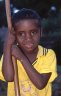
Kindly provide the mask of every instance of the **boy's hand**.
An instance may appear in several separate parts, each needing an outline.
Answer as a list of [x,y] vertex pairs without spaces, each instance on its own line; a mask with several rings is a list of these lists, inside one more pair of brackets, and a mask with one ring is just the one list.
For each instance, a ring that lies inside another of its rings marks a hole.
[[19,49],[20,48],[16,45],[13,45],[12,48],[12,55],[17,59],[24,62],[24,61],[26,58],[26,57],[22,51],[23,50]]
[[19,49],[17,45],[13,45],[12,48],[12,55],[18,59],[19,61],[21,57],[22,54],[23,56],[23,54],[20,49]]
[[13,45],[12,48],[12,55],[18,59],[20,55],[20,52],[18,47],[16,46],[18,45]]

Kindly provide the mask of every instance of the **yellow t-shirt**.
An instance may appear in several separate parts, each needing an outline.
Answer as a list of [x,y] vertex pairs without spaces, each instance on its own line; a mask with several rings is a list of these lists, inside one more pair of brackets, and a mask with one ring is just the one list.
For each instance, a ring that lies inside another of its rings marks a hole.
[[[21,96],[51,96],[52,91],[51,93],[51,86],[52,88],[51,84],[53,80],[57,77],[56,62],[56,56],[53,50],[49,49],[48,50],[46,53],[47,48],[46,50],[45,48],[45,50],[46,54],[44,55],[43,56],[44,52],[43,50],[44,48],[42,46],[38,46],[39,50],[37,55],[37,59],[32,65],[40,74],[44,73],[48,73],[51,72],[52,74],[46,86],[44,86],[46,87],[41,90],[37,89],[34,85],[30,80],[28,76],[21,63],[18,59],[17,61],[18,71],[19,76],[17,77],[19,77],[19,81],[20,91]],[[8,85],[7,96],[15,96],[14,87],[14,82],[8,82]],[[2,74],[2,60],[1,58],[0,65],[0,79],[3,80],[4,80],[4,78]]]

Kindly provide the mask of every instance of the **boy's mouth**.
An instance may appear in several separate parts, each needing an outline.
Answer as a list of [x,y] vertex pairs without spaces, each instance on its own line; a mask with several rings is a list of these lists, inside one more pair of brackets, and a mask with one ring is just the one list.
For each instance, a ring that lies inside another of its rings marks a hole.
[[29,44],[27,45],[26,43],[25,47],[30,48],[32,48],[33,44]]

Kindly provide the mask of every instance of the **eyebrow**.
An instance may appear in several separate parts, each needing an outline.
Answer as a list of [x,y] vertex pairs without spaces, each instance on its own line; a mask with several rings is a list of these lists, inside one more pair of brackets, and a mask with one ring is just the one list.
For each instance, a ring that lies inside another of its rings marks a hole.
[[40,29],[32,29],[29,31],[38,31]]

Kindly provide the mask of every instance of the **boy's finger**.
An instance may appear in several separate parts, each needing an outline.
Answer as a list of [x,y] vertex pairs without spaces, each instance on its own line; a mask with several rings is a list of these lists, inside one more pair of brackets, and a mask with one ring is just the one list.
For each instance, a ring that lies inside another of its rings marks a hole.
[[10,31],[11,34],[15,35],[15,32],[13,26]]

